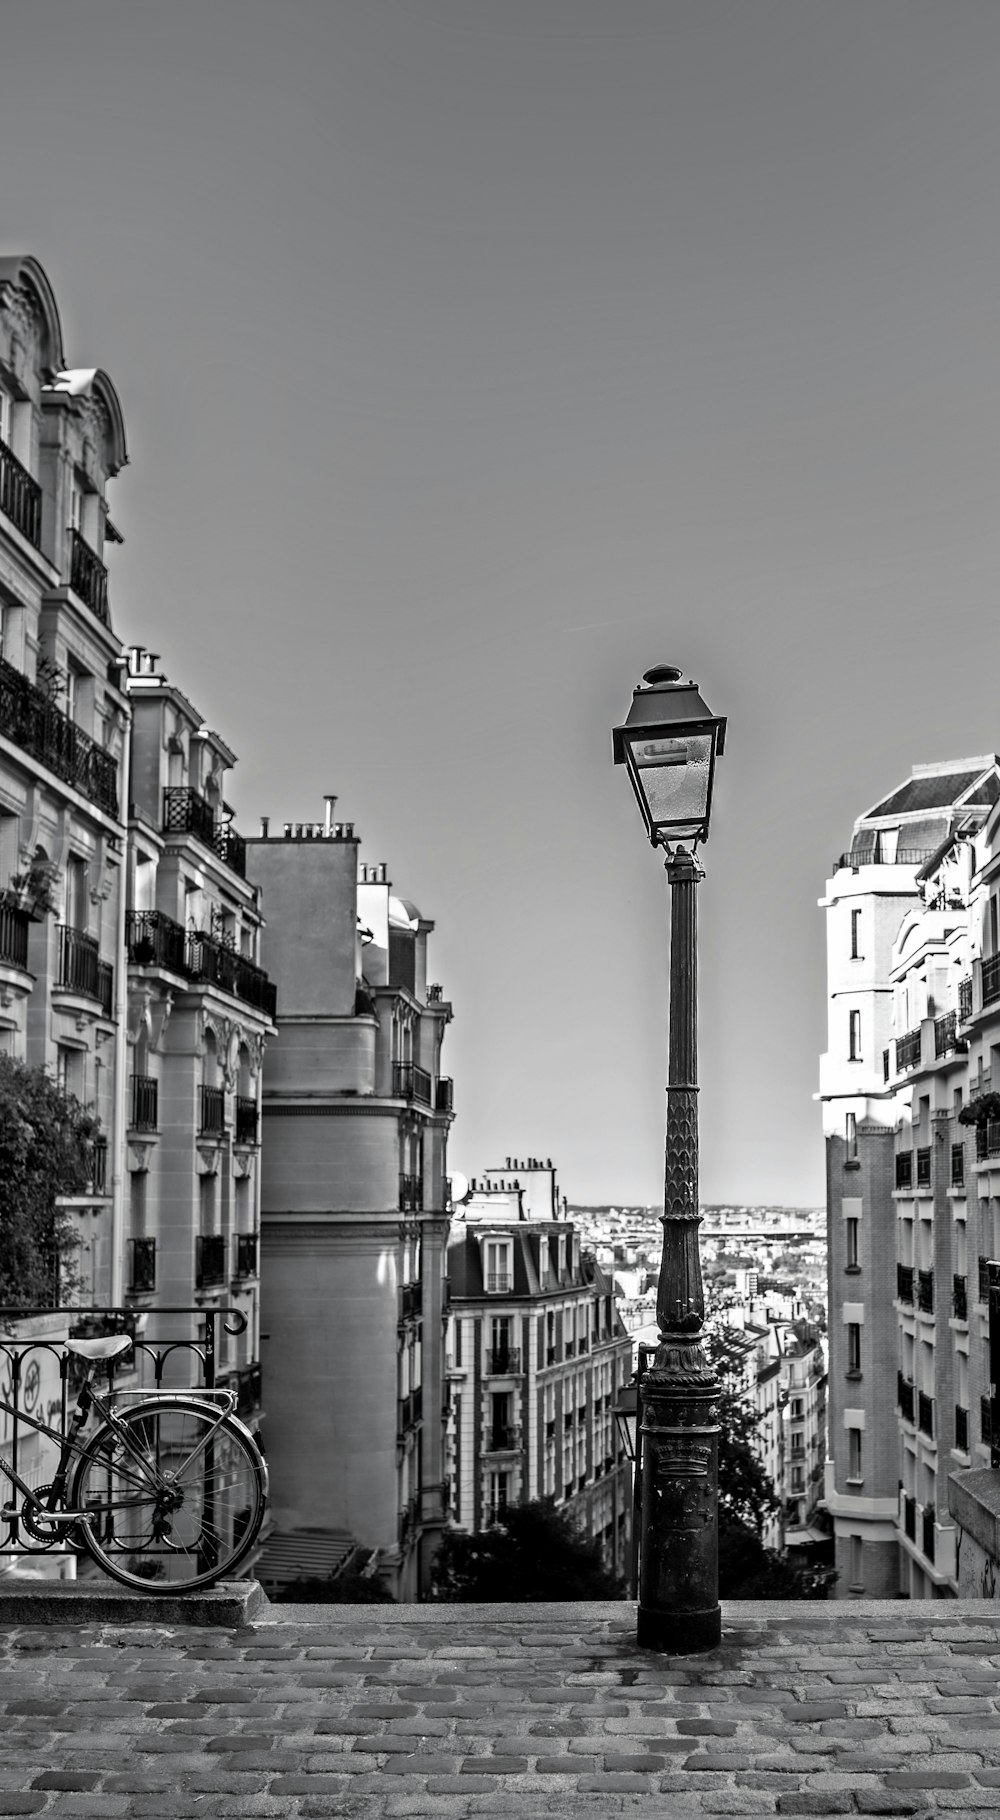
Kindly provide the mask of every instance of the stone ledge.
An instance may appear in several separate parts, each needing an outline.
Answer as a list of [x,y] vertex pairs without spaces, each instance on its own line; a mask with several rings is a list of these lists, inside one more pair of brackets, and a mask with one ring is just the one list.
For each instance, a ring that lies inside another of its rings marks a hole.
[[0,1628],[21,1625],[58,1626],[100,1624],[124,1624],[243,1627],[259,1620],[269,1604],[259,1584],[251,1580],[223,1582],[202,1591],[178,1595],[141,1593],[109,1581],[9,1580],[6,1576],[0,1579]]
[[1000,1471],[989,1467],[969,1469],[951,1473],[948,1480],[949,1513],[966,1533],[972,1536],[985,1553],[996,1559],[1000,1558]]

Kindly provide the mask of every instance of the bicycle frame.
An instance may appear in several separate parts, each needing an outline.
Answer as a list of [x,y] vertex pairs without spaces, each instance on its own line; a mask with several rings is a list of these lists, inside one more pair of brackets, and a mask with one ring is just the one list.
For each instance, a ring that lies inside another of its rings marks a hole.
[[[14,1414],[17,1419],[60,1445],[60,1455],[55,1475],[44,1500],[0,1454],[0,1471],[22,1494],[33,1513],[43,1515],[55,1524],[67,1525],[90,1520],[90,1513],[65,1508],[64,1502],[71,1459],[84,1453],[81,1436],[93,1410],[114,1433],[143,1476],[155,1490],[157,1476],[132,1440],[127,1427],[119,1420],[109,1396],[105,1397],[93,1387],[94,1370],[90,1367],[79,1390],[72,1420],[64,1437],[57,1429],[0,1398],[0,1412]],[[190,1393],[154,1391],[116,1393],[136,1396],[143,1401],[170,1403],[179,1400],[220,1403],[217,1420],[184,1463],[185,1469],[212,1445],[214,1436],[226,1418],[234,1413],[237,1399],[232,1391],[222,1389]],[[0,1508],[0,1516],[16,1521],[20,1513],[11,1504]]]

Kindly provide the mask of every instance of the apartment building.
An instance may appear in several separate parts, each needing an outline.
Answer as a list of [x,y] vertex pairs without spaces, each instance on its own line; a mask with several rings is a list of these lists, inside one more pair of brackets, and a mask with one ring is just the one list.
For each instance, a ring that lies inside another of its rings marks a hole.
[[[123,1281],[124,1297],[145,1320],[145,1338],[200,1336],[202,1316],[156,1315],[157,1308],[234,1308],[247,1322],[235,1335],[220,1321],[216,1376],[237,1390],[241,1417],[256,1428],[261,1402],[259,1336],[260,1105],[264,1048],[275,1030],[276,990],[258,960],[263,922],[259,888],[246,879],[246,846],[225,799],[226,780],[236,756],[182,691],[158,668],[158,656],[135,646],[126,655],[124,682],[132,717],[128,819],[128,879],[124,939],[128,978],[126,1064],[121,1077],[127,1187]],[[190,1359],[176,1355],[176,1372],[190,1373]]]
[[581,1247],[579,1235],[565,1215],[552,1160],[507,1158],[505,1166],[488,1168],[456,1208],[448,1248],[448,1372],[450,1392],[447,1469],[450,1519],[457,1527],[473,1533],[494,1522],[508,1505],[548,1496],[568,1511],[587,1536],[600,1538],[608,1567],[623,1577],[628,1567],[630,1507],[628,1464],[621,1452],[612,1411],[621,1389],[632,1380],[632,1342],[618,1316],[611,1279]]
[[[956,1534],[948,1512],[948,1471],[971,1457],[955,1441],[973,1442],[969,1418],[983,1383],[980,1335],[969,1340],[970,1262],[987,1243],[984,1184],[969,1166],[970,1136],[956,1115],[991,1072],[989,846],[1000,785],[1000,762],[991,755],[915,767],[909,778],[857,819],[850,849],[836,859],[821,904],[827,915],[829,1048],[821,1059],[820,1094],[826,1143],[830,1336],[827,1504],[835,1522],[839,1597],[947,1596],[957,1588]],[[978,1194],[970,1211],[966,1184],[975,1180]]]
[[119,396],[106,372],[66,367],[58,308],[49,279],[35,258],[0,258],[0,1048],[50,1071],[62,1085],[96,1110],[101,1122],[90,1193],[74,1199],[81,1301],[120,1299],[123,1218],[122,1137],[116,1083],[122,1056],[125,983],[120,961],[124,893],[125,831],[122,808],[128,709],[119,681],[120,644],[112,629],[105,552],[120,537],[108,515],[108,486],[128,460]]
[[267,912],[262,955],[280,990],[277,1037],[265,1056],[263,1086],[262,1292],[272,1503],[277,1540],[291,1559],[305,1531],[325,1531],[333,1549],[346,1534],[377,1555],[396,1597],[415,1600],[426,1587],[444,1520],[443,1345],[448,1214],[447,1141],[453,1114],[452,1080],[442,1073],[443,1042],[452,1011],[439,986],[428,981],[428,945],[435,924],[395,894],[384,864],[361,862],[353,824],[333,822],[334,798],[329,796],[323,823],[288,823],[272,837],[268,821],[248,844],[248,876],[263,889]]

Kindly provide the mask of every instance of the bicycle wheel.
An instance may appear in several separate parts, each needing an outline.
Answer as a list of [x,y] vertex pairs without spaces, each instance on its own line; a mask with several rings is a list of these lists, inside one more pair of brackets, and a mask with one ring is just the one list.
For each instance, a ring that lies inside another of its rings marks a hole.
[[232,1574],[251,1548],[263,1521],[267,1491],[267,1468],[249,1431],[232,1416],[219,1423],[215,1406],[193,1399],[162,1397],[117,1413],[127,1440],[106,1424],[91,1438],[80,1459],[71,1490],[71,1506],[88,1514],[77,1530],[84,1547],[108,1575],[128,1586],[166,1594],[207,1586]]

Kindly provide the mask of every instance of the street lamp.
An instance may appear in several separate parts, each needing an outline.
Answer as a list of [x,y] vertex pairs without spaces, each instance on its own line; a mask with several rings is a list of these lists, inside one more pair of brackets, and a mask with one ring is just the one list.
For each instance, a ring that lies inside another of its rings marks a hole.
[[663,847],[671,897],[670,1000],[663,1242],[656,1311],[659,1344],[639,1387],[641,1512],[637,1637],[639,1645],[669,1653],[689,1653],[714,1648],[721,1641],[721,1612],[718,1600],[718,1386],[703,1349],[704,1299],[698,1241],[697,994],[696,886],[702,876],[693,851],[708,835],[716,758],[723,753],[726,719],[711,715],[696,686],[670,665],[647,670],[623,725],[614,729],[614,761],[625,764],[652,844]]
[[638,1596],[638,1547],[640,1528],[640,1505],[642,1464],[641,1433],[639,1426],[639,1389],[650,1359],[654,1356],[656,1348],[639,1343],[637,1368],[630,1383],[621,1388],[617,1402],[613,1405],[613,1413],[622,1448],[630,1464],[632,1481],[632,1508],[630,1526],[630,1571],[629,1586],[632,1596]]

